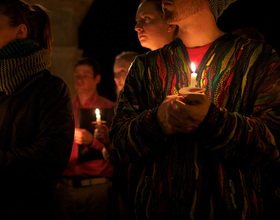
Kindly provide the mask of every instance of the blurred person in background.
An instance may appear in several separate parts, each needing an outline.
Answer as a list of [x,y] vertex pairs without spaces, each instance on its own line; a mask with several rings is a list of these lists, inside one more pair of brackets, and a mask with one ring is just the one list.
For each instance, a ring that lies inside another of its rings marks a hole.
[[[105,148],[103,148],[103,155],[105,159],[109,161],[114,165],[113,182],[113,188],[117,195],[118,204],[118,208],[116,212],[119,213],[119,218],[122,220],[132,220],[135,218],[133,208],[133,201],[129,201],[129,196],[128,173],[128,168],[129,164],[121,162],[119,159],[116,151],[114,150],[109,142],[108,133],[108,129],[107,125],[103,124],[103,125],[96,126],[95,133],[95,138],[104,144]],[[133,51],[124,51],[115,57],[115,61],[113,66],[114,78],[117,88],[117,96],[123,88],[126,76],[127,76],[128,70],[131,64],[134,60],[138,53]]]
[[74,123],[69,89],[62,79],[50,73],[47,69],[51,64],[51,56],[53,39],[49,17],[45,8],[39,4],[31,6],[23,0],[0,0],[0,7],[0,134],[0,171],[1,179],[0,183],[1,213],[2,218],[9,219],[54,219],[54,213],[52,203],[52,181],[62,174],[69,160],[74,133]]
[[114,78],[114,79],[117,89],[116,91],[118,96],[119,93],[123,88],[128,71],[129,68],[131,64],[134,60],[137,55],[139,55],[139,53],[132,51],[124,51],[120,54],[119,54],[115,57],[115,61],[113,66]]
[[[87,57],[83,57],[76,63],[74,73],[75,87],[77,94],[72,101],[75,121],[75,134],[70,159],[67,168],[59,179],[55,189],[56,212],[58,219],[94,219],[99,220],[112,219],[112,201],[114,200],[112,192],[112,180],[113,168],[112,164],[104,159],[102,155],[102,150],[104,149],[104,145],[96,139],[95,139],[90,127],[92,120],[91,116],[95,114],[95,108],[112,109],[115,103],[108,99],[99,95],[97,89],[97,85],[101,80],[101,76],[99,63],[95,59]],[[80,127],[82,120],[87,120],[88,128]],[[83,110],[88,110],[92,114],[81,117]]]

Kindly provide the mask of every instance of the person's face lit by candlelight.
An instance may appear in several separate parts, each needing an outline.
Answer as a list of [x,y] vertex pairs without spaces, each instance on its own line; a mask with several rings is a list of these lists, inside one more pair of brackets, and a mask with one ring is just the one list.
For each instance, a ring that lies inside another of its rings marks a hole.
[[113,66],[114,78],[115,83],[117,87],[117,94],[123,89],[125,82],[125,80],[129,70],[129,68],[131,64],[134,60],[137,55],[139,55],[137,52],[133,51],[123,51],[123,52],[119,54],[115,57],[115,61]]
[[75,88],[78,94],[79,93],[89,93],[87,94],[93,93],[96,91],[96,87],[98,83],[99,83],[101,79],[100,75],[94,76],[93,68],[90,66],[86,64],[80,64],[82,65],[78,65],[75,69],[74,75],[75,81]]
[[160,48],[169,43],[174,39],[175,32],[177,31],[177,26],[173,25],[169,25],[163,21],[163,15],[161,9],[161,3],[159,0],[159,8],[157,7],[155,2],[143,1],[139,6],[136,15],[136,22],[135,31],[137,31],[139,41],[143,47],[153,50]]
[[118,91],[121,91],[123,89],[125,80],[128,72],[128,70],[131,64],[132,63],[128,61],[123,59],[116,59],[113,69],[114,73],[114,80],[118,89]]

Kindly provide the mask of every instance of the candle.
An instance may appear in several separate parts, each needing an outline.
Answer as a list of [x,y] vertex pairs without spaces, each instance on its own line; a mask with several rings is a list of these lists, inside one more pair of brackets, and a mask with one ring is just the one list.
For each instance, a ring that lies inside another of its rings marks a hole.
[[197,73],[195,73],[195,65],[192,61],[191,66],[191,68],[193,73],[191,73],[191,87],[196,87],[196,81]]
[[101,123],[101,117],[100,112],[98,108],[97,107],[95,111],[96,117],[96,121],[99,126]]

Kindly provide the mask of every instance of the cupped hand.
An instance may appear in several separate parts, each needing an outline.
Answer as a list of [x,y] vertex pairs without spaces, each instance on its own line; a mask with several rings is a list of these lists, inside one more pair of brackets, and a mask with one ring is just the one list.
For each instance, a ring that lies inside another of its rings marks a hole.
[[159,107],[157,113],[157,119],[162,130],[165,134],[170,135],[178,133],[194,133],[202,122],[208,112],[211,103],[205,95],[201,94],[190,94],[186,96],[175,95],[169,96],[168,95]]
[[94,134],[94,138],[95,138],[99,141],[105,145],[108,145],[110,143],[109,140],[109,130],[106,124],[99,124],[101,125],[96,125],[95,127]]
[[87,145],[92,144],[93,140],[93,136],[89,131],[85,129],[75,128],[74,138],[74,142],[79,145]]

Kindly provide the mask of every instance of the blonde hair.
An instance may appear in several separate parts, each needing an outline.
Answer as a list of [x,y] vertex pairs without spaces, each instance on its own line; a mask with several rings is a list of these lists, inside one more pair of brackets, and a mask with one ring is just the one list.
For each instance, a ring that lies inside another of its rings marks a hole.
[[139,53],[132,51],[123,51],[123,52],[119,54],[115,57],[115,61],[119,59],[122,59],[131,63],[134,61],[135,57],[139,55]]

